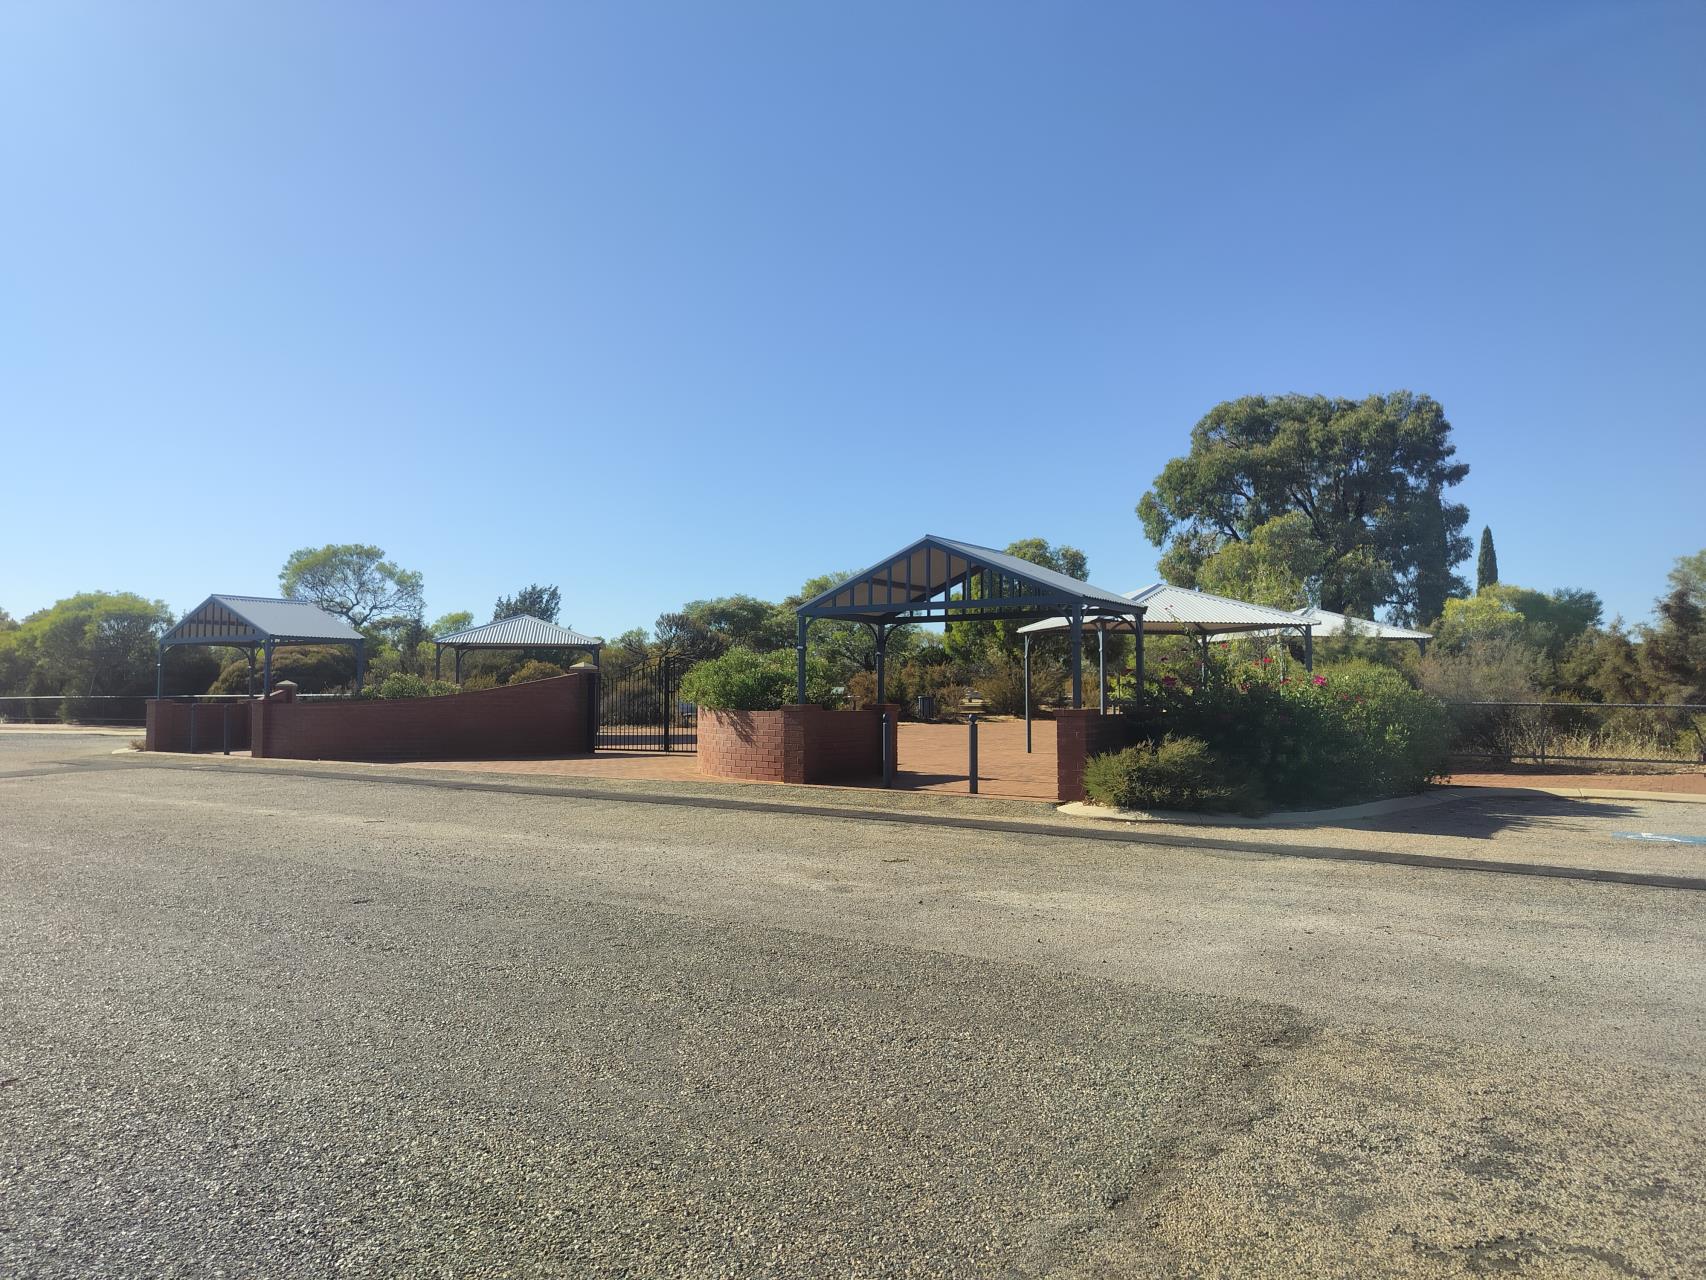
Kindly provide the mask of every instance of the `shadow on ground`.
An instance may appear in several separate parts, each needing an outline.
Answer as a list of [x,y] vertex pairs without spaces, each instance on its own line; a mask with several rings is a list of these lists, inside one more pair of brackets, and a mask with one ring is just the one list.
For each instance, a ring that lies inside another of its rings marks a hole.
[[1537,792],[1527,796],[1501,795],[1467,796],[1436,805],[1365,819],[1348,824],[1362,830],[1489,840],[1504,833],[1539,832],[1551,827],[1579,834],[1584,824],[1631,818],[1639,812],[1634,806],[1615,801],[1574,799]]

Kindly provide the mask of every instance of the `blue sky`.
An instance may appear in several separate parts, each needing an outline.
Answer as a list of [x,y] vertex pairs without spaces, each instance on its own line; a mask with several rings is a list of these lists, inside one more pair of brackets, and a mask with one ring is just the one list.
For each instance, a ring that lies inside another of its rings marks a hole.
[[777,599],[814,573],[859,566],[927,531],[993,544],[1033,535],[1082,546],[1098,584],[1128,590],[1155,578],[1133,504],[1212,404],[1243,393],[1425,391],[1443,402],[1471,476],[1457,493],[1494,532],[1506,581],[1591,587],[1629,618],[1645,617],[1674,557],[1706,546],[1706,76],[1706,7],[1695,3],[1141,5],[1120,3],[87,4],[0,3],[0,458],[0,604],[17,616],[79,589],[131,589],[185,609],[213,590],[270,593],[291,549],[328,542],[374,542],[426,576],[429,612],[488,611],[495,596],[534,580],[561,584],[566,622],[611,635],[689,599],[742,591]]

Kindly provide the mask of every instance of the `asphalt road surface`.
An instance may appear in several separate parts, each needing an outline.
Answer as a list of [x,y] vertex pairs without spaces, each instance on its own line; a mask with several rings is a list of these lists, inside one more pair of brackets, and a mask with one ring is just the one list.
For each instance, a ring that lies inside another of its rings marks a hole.
[[1706,1274],[1706,892],[772,814],[470,790],[375,770],[370,781],[112,757],[122,740],[3,734],[0,749],[0,1277],[416,1276],[1692,1276]]

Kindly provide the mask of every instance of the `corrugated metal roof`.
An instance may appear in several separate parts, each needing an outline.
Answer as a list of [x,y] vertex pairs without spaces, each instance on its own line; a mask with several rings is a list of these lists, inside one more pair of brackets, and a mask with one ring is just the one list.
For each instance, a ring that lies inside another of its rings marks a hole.
[[1432,638],[1432,633],[1354,617],[1319,609],[1298,610],[1299,615],[1312,620],[1315,635],[1341,635],[1348,631],[1354,634],[1380,639],[1409,640],[1427,640]]
[[192,610],[162,638],[165,644],[221,643],[246,644],[269,640],[315,643],[349,643],[365,639],[361,633],[340,618],[307,601],[217,593]]
[[[1158,583],[1125,596],[1121,599],[1144,609],[1143,629],[1146,634],[1210,634],[1216,632],[1245,632],[1285,625],[1295,628],[1304,625],[1303,620],[1285,611],[1162,583]],[[1068,629],[1070,624],[1066,618],[1051,618],[1019,628],[1021,633],[1051,632]],[[1129,619],[1106,619],[1105,629],[1112,631],[1131,631],[1132,625]],[[1085,620],[1086,629],[1095,630],[1101,625],[1096,620]]]
[[800,605],[799,612],[838,611],[831,616],[867,616],[874,618],[907,614],[909,610],[919,609],[958,582],[970,570],[986,570],[1027,585],[1035,596],[1053,597],[1048,604],[1064,607],[1078,601],[1095,608],[1131,608],[1127,598],[993,548],[928,534],[920,540]]
[[589,648],[603,645],[602,639],[585,635],[530,615],[518,615],[437,638],[436,644],[461,648],[491,647],[496,648]]

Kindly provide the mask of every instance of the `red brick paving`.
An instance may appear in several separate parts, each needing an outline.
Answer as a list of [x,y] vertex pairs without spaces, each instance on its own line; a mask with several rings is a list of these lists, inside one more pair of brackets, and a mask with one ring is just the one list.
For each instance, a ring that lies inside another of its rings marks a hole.
[[[1038,720],[1033,723],[1033,753],[1024,753],[1024,721],[1004,719],[979,723],[980,794],[997,797],[1054,800],[1056,787],[1055,728],[1053,720]],[[714,780],[699,772],[696,755],[688,753],[600,752],[593,756],[432,763],[431,768],[476,772],[679,781]],[[896,789],[967,794],[968,730],[965,724],[902,724],[898,726]]]

